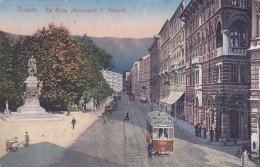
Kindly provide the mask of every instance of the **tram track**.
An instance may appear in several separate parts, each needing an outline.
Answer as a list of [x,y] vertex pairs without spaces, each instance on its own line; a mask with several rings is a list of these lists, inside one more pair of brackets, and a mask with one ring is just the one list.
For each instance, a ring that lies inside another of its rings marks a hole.
[[[137,135],[137,131],[136,126],[134,122],[132,121],[134,120],[132,114],[130,114],[131,122],[133,127],[135,139],[137,144],[138,152],[139,150],[139,155],[142,161],[142,166],[145,166],[144,158],[142,157],[142,153],[140,152],[144,151],[144,154],[147,155],[147,151],[147,147],[145,147],[146,149],[142,150],[140,146],[141,145],[143,145],[143,143],[140,143],[138,138]],[[142,132],[143,138],[146,139],[146,126],[142,125],[142,124],[136,112],[137,112],[135,109],[134,109],[130,111],[131,108],[128,106],[131,106],[129,101],[127,101],[127,108],[129,113],[133,113],[138,123],[138,125],[137,127],[140,127]],[[141,112],[141,117],[146,121],[147,121],[147,117],[144,115],[143,114],[143,110],[148,110],[145,107],[141,106],[139,105],[141,104],[138,104],[140,108],[142,111],[139,112],[140,114]],[[154,156],[157,161],[159,162],[160,166],[165,167],[167,166],[156,156]],[[147,111],[144,113],[147,114]]]
[[[142,132],[143,130],[143,134],[146,139],[146,133],[144,129],[145,128],[146,130],[146,127],[144,127],[143,128],[140,121],[138,117],[136,117],[139,123],[140,127],[142,127]],[[163,167],[167,167],[166,166],[158,157],[159,156],[154,156],[160,163]],[[145,112],[146,114],[144,117],[143,112],[140,112],[142,117],[143,117],[144,120],[148,121],[147,116],[146,116],[148,112],[148,111]],[[136,113],[135,114],[136,116]]]
[[[147,107],[142,105],[141,110],[140,114],[145,121],[149,121],[148,120],[147,114],[149,113],[149,110],[147,110]],[[139,118],[136,114],[136,112],[135,110],[135,114],[140,126],[141,127],[142,127],[143,134],[146,139],[146,131],[145,133],[146,126],[142,126]],[[162,162],[162,160],[157,156],[153,156],[160,162],[161,166],[166,167],[167,165]],[[176,160],[174,160],[177,165],[181,167],[183,166],[181,163]],[[149,104],[147,103],[148,104],[143,104],[145,105]],[[144,112],[141,111],[146,111]]]

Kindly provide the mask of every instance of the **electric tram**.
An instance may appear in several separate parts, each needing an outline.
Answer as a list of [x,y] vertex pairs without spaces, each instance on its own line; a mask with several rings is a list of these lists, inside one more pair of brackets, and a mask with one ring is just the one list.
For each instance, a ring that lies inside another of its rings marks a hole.
[[174,132],[173,118],[165,112],[156,111],[152,111],[147,114],[148,118],[147,123],[147,140],[151,145],[153,154],[172,154],[173,152]]

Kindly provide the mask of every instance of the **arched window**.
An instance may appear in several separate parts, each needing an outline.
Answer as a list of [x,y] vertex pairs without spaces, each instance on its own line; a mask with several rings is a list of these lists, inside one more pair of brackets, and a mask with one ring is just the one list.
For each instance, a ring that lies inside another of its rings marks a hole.
[[246,30],[245,23],[241,20],[234,20],[230,28],[229,37],[229,43],[230,47],[246,47],[247,45],[246,46],[246,41],[250,41],[245,39],[247,39],[246,34]]
[[219,21],[217,25],[216,41],[217,48],[224,46],[223,45],[223,37],[221,31],[221,24]]
[[230,43],[229,43],[231,47],[239,47],[239,32],[237,30],[233,29],[232,29],[229,34]]

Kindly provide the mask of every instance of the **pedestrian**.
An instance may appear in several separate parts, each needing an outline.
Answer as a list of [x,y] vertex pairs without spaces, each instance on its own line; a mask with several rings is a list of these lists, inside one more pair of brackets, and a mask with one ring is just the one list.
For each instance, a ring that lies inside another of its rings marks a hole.
[[210,141],[213,142],[214,134],[214,130],[212,128],[210,131]]
[[248,155],[247,150],[245,150],[242,155],[241,157],[242,167],[248,167],[248,162],[249,158]]
[[206,138],[207,129],[205,125],[203,128],[203,136],[205,140]]
[[152,147],[151,143],[148,143],[148,158],[151,159],[152,159]]
[[198,125],[199,124],[195,125],[195,136],[198,136]]
[[199,123],[198,130],[199,138],[201,138],[202,127]]
[[127,121],[129,121],[129,112],[127,112],[125,119]]
[[74,116],[71,122],[73,129],[74,129],[76,122],[76,118],[75,120]]
[[224,145],[226,145],[227,138],[226,138],[225,134],[222,134],[222,138],[223,138]]
[[28,132],[26,132],[25,137],[25,147],[28,147],[29,145],[29,141],[30,141],[29,137]]
[[103,122],[105,125],[107,121],[107,117],[105,113],[101,114],[103,115]]

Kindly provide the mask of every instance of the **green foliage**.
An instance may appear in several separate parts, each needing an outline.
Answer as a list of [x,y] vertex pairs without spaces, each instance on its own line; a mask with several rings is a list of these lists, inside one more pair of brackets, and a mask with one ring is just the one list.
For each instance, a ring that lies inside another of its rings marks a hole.
[[113,93],[113,89],[111,89],[108,83],[103,79],[95,85],[88,85],[85,90],[83,94],[83,97],[85,101],[89,101],[90,99],[103,100],[107,97],[112,95]]
[[[16,101],[17,97],[17,95],[15,91],[15,83],[12,81],[14,69],[12,55],[12,42],[10,41],[9,40],[4,33],[5,32],[0,31],[0,110],[1,110],[5,109],[5,105],[4,105],[7,100],[12,104]],[[10,109],[13,110],[12,106]]]
[[112,90],[104,80],[100,71],[103,69],[109,69],[113,68],[113,58],[103,50],[99,48],[86,36],[74,39],[65,27],[57,27],[51,24],[46,28],[44,27],[36,32],[34,35],[21,38],[12,46],[10,41],[4,36],[4,33],[0,33],[0,40],[1,44],[0,49],[0,60],[1,66],[0,77],[0,98],[1,104],[4,104],[4,101],[12,99],[15,103],[16,108],[20,106],[24,102],[25,85],[24,81],[28,76],[28,61],[31,56],[34,56],[37,61],[37,71],[36,76],[39,81],[43,81],[43,85],[40,98],[41,105],[48,111],[67,109],[67,106],[71,103],[77,101],[83,96],[86,100],[91,97],[97,99],[103,99],[110,95]]
[[86,58],[89,63],[90,70],[92,75],[90,75],[91,79],[88,83],[86,87],[84,92],[83,97],[85,101],[89,101],[91,98],[95,99],[102,100],[111,95],[112,95],[113,91],[107,83],[103,77],[101,71],[103,69],[112,69],[113,67],[113,60],[112,56],[108,54],[103,50],[97,47],[96,45],[88,36],[84,35],[83,37],[77,37],[76,39],[80,48],[81,54]]

